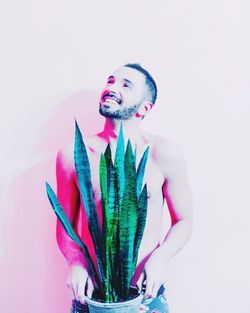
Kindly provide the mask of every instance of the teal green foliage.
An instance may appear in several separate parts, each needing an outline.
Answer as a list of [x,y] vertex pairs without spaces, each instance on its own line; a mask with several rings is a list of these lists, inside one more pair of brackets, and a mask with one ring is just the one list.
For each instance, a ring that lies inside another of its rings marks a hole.
[[92,187],[91,178],[90,166],[86,148],[79,128],[77,122],[75,122],[75,136],[74,155],[75,167],[81,196],[84,206],[85,210],[88,220],[88,226],[95,248],[97,258],[97,262],[100,275],[101,282],[105,285],[105,275],[104,271],[105,265],[105,261],[104,242],[98,217],[94,200]]
[[99,289],[102,294],[103,292],[103,288],[98,275],[95,269],[93,262],[91,258],[87,247],[81,240],[75,232],[72,226],[62,208],[55,194],[50,185],[46,182],[46,189],[49,200],[56,215],[67,233],[71,238],[74,241],[79,245],[83,252],[88,263],[92,276],[94,277]]
[[137,197],[139,198],[140,196],[142,185],[145,169],[147,161],[149,151],[149,147],[148,146],[144,153],[140,161],[137,172]]
[[137,227],[138,209],[138,201],[136,191],[136,169],[134,160],[134,156],[132,150],[130,140],[128,140],[125,156],[125,161],[124,165],[125,171],[125,184],[124,193],[121,206],[121,213],[119,221],[119,231],[120,253],[120,258],[123,262],[120,262],[121,287],[122,297],[124,298],[128,297],[129,288],[134,269],[133,257],[134,249],[135,236]]
[[75,232],[50,186],[46,182],[47,193],[51,204],[56,214],[69,236],[81,247],[89,266],[92,275],[97,283],[100,299],[106,302],[115,302],[125,300],[129,298],[131,281],[137,264],[138,253],[142,238],[146,222],[147,210],[147,188],[146,184],[142,187],[143,179],[149,151],[149,146],[145,151],[139,163],[138,168],[136,172],[136,149],[133,153],[130,140],[129,139],[125,151],[122,124],[121,126],[117,143],[114,161],[113,160],[109,143],[105,151],[101,154],[99,168],[99,176],[102,199],[102,223],[99,222],[94,200],[91,179],[90,166],[87,151],[79,128],[76,121],[74,157],[76,171],[81,197],[86,213],[88,220],[88,225],[95,249],[98,268],[96,270],[90,257],[88,249]]

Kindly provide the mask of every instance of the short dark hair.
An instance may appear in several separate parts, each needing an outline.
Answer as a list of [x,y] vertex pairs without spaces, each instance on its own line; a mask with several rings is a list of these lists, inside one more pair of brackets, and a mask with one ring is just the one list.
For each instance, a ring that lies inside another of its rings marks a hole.
[[155,82],[153,78],[150,73],[139,64],[137,63],[130,63],[123,65],[126,67],[132,68],[136,70],[137,70],[143,74],[144,74],[146,80],[145,82],[150,92],[151,96],[151,100],[152,104],[156,104],[155,103],[157,96],[157,87]]

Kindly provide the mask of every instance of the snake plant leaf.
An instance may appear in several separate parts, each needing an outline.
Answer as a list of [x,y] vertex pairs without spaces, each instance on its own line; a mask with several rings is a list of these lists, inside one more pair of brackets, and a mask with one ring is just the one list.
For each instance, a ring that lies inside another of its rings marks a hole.
[[141,192],[141,191],[143,179],[146,165],[148,157],[149,151],[149,145],[146,150],[144,152],[139,164],[137,171],[137,194],[138,200]]
[[137,149],[137,144],[136,144],[134,149],[134,153],[135,165],[136,163]]
[[123,127],[121,122],[121,124],[118,139],[116,149],[114,165],[115,171],[115,182],[116,188],[118,192],[119,206],[121,205],[122,197],[123,197],[124,187],[125,178],[124,177],[124,144]]
[[111,268],[109,260],[109,252],[108,245],[106,245],[105,252],[106,262],[105,273],[106,277],[104,289],[105,291],[105,301],[108,302],[110,301],[110,295],[111,281],[112,275]]
[[[118,298],[118,293],[117,293],[119,281],[116,270],[117,269],[117,265],[113,266],[112,261],[110,265],[110,269],[112,274],[110,278],[110,284],[111,288],[110,294],[111,298],[111,302],[116,302]],[[110,252],[110,259],[112,259],[111,250]]]
[[104,284],[105,280],[105,275],[104,271],[105,263],[105,258],[104,243],[94,200],[91,179],[90,166],[87,152],[85,144],[84,144],[81,132],[77,123],[75,120],[75,136],[74,155],[75,167],[77,175],[80,192],[86,213],[88,220],[88,224],[90,233],[94,244],[99,272],[101,280]]
[[[118,219],[113,218],[115,215],[116,205],[114,181],[114,167],[111,160],[111,162],[109,165],[109,177],[108,198],[108,205],[105,206],[105,211],[107,230],[106,239],[105,237],[106,243],[106,269],[107,275],[106,279],[107,289],[109,291],[108,296],[109,301],[111,296],[112,274],[111,270],[112,258],[112,253],[111,253],[113,242],[113,228],[116,228],[117,222]],[[116,252],[116,250],[113,255],[114,257]]]
[[109,191],[110,183],[110,168],[112,164],[112,156],[111,151],[110,144],[108,144],[104,153],[105,159],[106,159],[107,171],[107,181],[108,189]]
[[125,154],[125,185],[124,194],[121,207],[121,213],[119,221],[119,240],[120,258],[121,292],[122,292],[121,296],[126,299],[129,293],[129,289],[132,277],[134,270],[134,243],[137,226],[138,215],[137,208],[136,179],[136,170],[135,166],[134,157],[130,141],[129,139],[128,142]]
[[142,238],[145,227],[147,214],[148,201],[147,194],[147,185],[145,184],[139,198],[138,205],[138,215],[137,228],[135,237],[134,256],[134,265],[136,268],[137,263],[138,253]]
[[[117,212],[117,219],[120,220],[121,208],[123,198],[125,183],[125,174],[124,169],[125,155],[124,141],[123,128],[123,124],[121,123],[118,137],[115,155],[114,165],[115,171],[115,189],[117,202],[116,203],[118,207]],[[120,269],[120,263],[121,265],[119,250],[120,252],[119,232],[120,234],[119,227],[119,221],[117,227],[114,231],[113,237],[114,239],[112,247],[111,246],[112,252],[112,266],[116,270],[114,274],[114,285],[116,289],[118,296],[122,295],[121,294],[121,290]]]
[[114,218],[114,214],[117,209],[117,198],[115,184],[115,173],[114,166],[112,160],[112,156],[111,152],[110,145],[108,144],[104,154],[106,162],[107,174],[107,195],[108,205],[105,206],[105,214],[107,227],[107,231],[106,242],[110,241],[110,237],[111,235],[110,230],[113,222],[115,222]]
[[95,268],[92,260],[89,253],[87,246],[83,243],[79,237],[75,232],[63,209],[54,192],[50,185],[46,182],[46,189],[48,197],[48,198],[55,213],[64,228],[66,232],[71,238],[74,242],[78,244],[82,250],[88,263],[91,273],[95,280],[97,284],[100,291],[102,291],[102,286],[98,275]]
[[99,168],[99,176],[101,192],[102,200],[102,228],[103,238],[106,238],[107,234],[107,224],[106,220],[107,220],[106,214],[108,203],[108,196],[107,177],[107,167],[106,160],[103,153],[101,153],[100,163]]
[[[117,233],[119,201],[118,196],[118,192],[116,184],[115,168],[112,159],[112,155],[109,143],[104,154],[107,166],[107,182],[108,198],[108,202],[105,206],[105,220],[107,227],[107,231],[105,239],[106,259],[106,290],[110,290],[112,283],[112,276],[113,274],[110,268],[114,268],[116,263],[117,257],[116,259],[117,251],[117,238],[116,233]],[[110,300],[110,295],[108,296]]]
[[109,255],[109,262],[108,262],[110,267],[115,268],[117,264],[117,254],[118,242],[117,238],[118,222],[118,214],[117,209],[114,213],[114,214],[110,223],[106,243],[106,250],[108,251]]
[[[104,240],[105,244],[105,274],[106,278],[105,283],[105,301],[110,303],[111,297],[112,278],[111,265],[110,255],[111,235],[110,230],[113,216],[114,208],[114,174],[110,144],[108,144],[102,158],[102,163],[105,164],[105,173],[100,171],[100,176],[102,196],[105,200],[103,208],[103,222],[106,227]],[[103,173],[105,175],[102,177]]]
[[108,222],[110,223],[114,215],[114,213],[117,207],[116,206],[116,200],[115,183],[115,175],[114,166],[111,161],[111,164],[109,164],[109,180],[108,197],[108,203],[109,213],[108,215],[110,219]]

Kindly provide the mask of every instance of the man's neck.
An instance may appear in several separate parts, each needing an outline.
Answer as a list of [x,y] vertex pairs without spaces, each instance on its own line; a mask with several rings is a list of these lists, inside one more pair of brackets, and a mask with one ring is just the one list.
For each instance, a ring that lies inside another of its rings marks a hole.
[[102,131],[101,135],[106,141],[111,143],[112,145],[112,142],[116,142],[118,138],[121,125],[122,124],[124,139],[124,140],[126,144],[129,138],[134,149],[136,144],[142,144],[143,140],[142,135],[143,137],[143,133],[139,126],[140,122],[140,121],[136,119],[124,120],[120,120],[108,118],[106,118],[106,120],[103,131]]

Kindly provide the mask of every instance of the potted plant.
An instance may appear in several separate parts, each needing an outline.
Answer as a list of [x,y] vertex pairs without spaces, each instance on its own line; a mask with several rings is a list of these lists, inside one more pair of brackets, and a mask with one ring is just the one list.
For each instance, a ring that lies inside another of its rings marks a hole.
[[136,149],[133,154],[130,139],[124,149],[124,138],[121,124],[116,148],[114,162],[109,143],[104,153],[101,153],[99,169],[100,186],[102,198],[102,227],[98,217],[93,195],[90,166],[87,151],[78,125],[75,120],[75,131],[74,160],[81,198],[83,202],[87,217],[89,230],[94,244],[97,263],[97,268],[95,268],[87,247],[75,232],[55,194],[50,185],[46,182],[47,195],[55,213],[69,236],[81,247],[87,261],[91,275],[94,279],[97,287],[93,294],[92,300],[86,297],[90,312],[138,312],[142,297],[135,289],[131,288],[131,281],[136,267],[139,249],[145,227],[147,211],[147,188],[146,183],[142,189],[142,184],[149,151],[149,147],[145,150],[136,171]]

